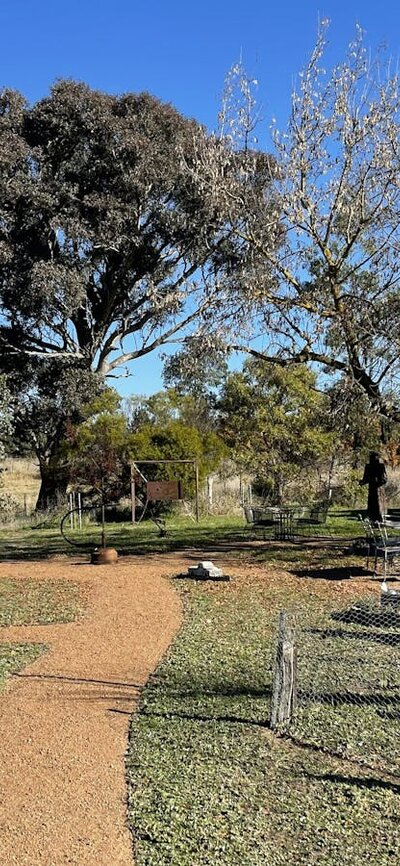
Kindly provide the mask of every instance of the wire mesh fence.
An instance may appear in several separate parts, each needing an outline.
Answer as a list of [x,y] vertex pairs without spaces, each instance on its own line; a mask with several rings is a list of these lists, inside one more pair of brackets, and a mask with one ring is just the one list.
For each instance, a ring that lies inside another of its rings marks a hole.
[[[368,598],[341,610],[313,615],[297,614],[288,618],[289,629],[286,633],[286,662],[282,655],[285,642],[278,643],[275,667],[275,693],[279,688],[279,681],[286,679],[286,694],[292,687],[288,682],[288,663],[287,636],[295,632],[295,646],[290,655],[296,659],[296,669],[292,673],[296,695],[291,697],[292,715],[286,726],[289,734],[297,740],[380,771],[400,775],[400,594],[387,591],[375,599]],[[285,689],[281,688],[282,700],[285,701]],[[271,721],[274,722],[272,706]]]

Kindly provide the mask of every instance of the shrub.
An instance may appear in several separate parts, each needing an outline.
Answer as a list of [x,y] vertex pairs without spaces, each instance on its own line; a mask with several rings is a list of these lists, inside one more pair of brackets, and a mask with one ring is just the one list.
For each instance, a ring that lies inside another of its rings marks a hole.
[[18,501],[12,494],[4,490],[0,490],[0,522],[5,523],[15,518],[20,508]]

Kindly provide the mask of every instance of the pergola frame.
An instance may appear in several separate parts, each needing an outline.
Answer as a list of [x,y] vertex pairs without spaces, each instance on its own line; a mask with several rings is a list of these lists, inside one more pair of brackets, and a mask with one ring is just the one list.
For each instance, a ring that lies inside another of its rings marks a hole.
[[198,460],[193,458],[187,459],[155,459],[131,461],[130,465],[131,469],[131,498],[132,520],[133,525],[136,521],[135,504],[136,491],[135,493],[135,483],[134,470],[141,475],[143,479],[147,484],[147,480],[140,470],[137,464],[146,465],[184,464],[189,464],[193,465],[195,484],[196,512],[196,522],[199,522],[199,477]]

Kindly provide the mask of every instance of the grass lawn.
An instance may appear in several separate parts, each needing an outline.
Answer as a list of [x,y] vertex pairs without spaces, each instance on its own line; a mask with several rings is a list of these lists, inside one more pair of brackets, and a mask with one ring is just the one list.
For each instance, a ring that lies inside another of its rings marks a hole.
[[[68,622],[72,621],[82,614],[84,609],[84,601],[81,596],[79,587],[71,582],[51,581],[23,579],[0,578],[0,641],[1,639],[1,627],[10,626],[33,625]],[[6,676],[16,672],[40,656],[47,648],[42,644],[18,644],[3,642],[0,646],[0,692],[4,684]]]
[[[292,543],[244,544],[264,535],[245,526],[243,519],[206,518],[197,525],[189,521],[172,520],[163,539],[153,525],[112,524],[108,529],[108,542],[124,554],[138,555],[190,548],[206,554],[213,549],[225,550],[241,575],[226,583],[204,583],[182,579],[174,582],[184,601],[185,621],[176,641],[142,694],[139,711],[132,720],[127,765],[130,822],[136,842],[135,859],[137,866],[335,866],[388,866],[400,858],[399,681],[386,670],[398,661],[393,654],[400,631],[395,621],[388,625],[374,618],[359,623],[352,613],[361,602],[365,610],[375,606],[380,584],[363,587],[363,582],[347,580],[352,574],[363,572],[366,558],[353,556],[340,538],[362,536],[361,527],[351,514],[337,512],[319,532],[331,536],[315,545],[309,537]],[[276,622],[281,609],[293,610],[301,627],[299,669],[299,706],[295,723],[285,736],[272,734],[268,728]],[[99,540],[98,528],[90,526],[72,536],[82,544],[79,550],[64,544],[57,527],[0,533],[0,557],[38,559],[52,554],[88,552]],[[368,673],[367,688],[362,696],[359,688]],[[349,702],[347,697],[357,694],[361,700]]]
[[[206,546],[216,542],[246,540],[251,540],[252,535],[241,517],[205,517],[197,524],[188,518],[167,520],[167,537],[161,537],[157,526],[150,521],[134,525],[127,523],[109,523],[106,528],[107,542],[108,546],[116,547],[121,554],[132,555],[183,549],[192,546]],[[64,554],[75,556],[81,553],[88,553],[101,543],[101,526],[93,523],[84,524],[81,530],[65,528],[65,533],[73,544],[69,544],[60,534],[59,522],[53,526],[33,527],[26,526],[16,529],[0,529],[0,559],[27,559],[46,558],[53,555]]]
[[[142,555],[147,553],[164,552],[192,547],[206,550],[217,545],[264,539],[263,531],[246,525],[242,516],[233,517],[205,516],[197,524],[188,518],[169,517],[166,524],[167,536],[162,538],[157,527],[149,521],[134,525],[127,523],[112,523],[107,525],[107,544],[117,548],[122,555]],[[92,523],[84,525],[82,530],[72,530],[65,526],[66,535],[76,546],[67,543],[60,534],[59,523],[51,526],[25,526],[18,529],[0,528],[0,559],[31,559],[46,558],[58,554],[76,555],[88,553],[100,544],[100,526]],[[327,526],[317,526],[312,528],[313,534],[319,535],[356,537],[362,535],[361,524],[355,519],[356,513],[337,511],[328,517]]]
[[[137,866],[310,866],[360,866],[367,860],[373,866],[387,866],[400,858],[400,769],[399,693],[391,707],[393,719],[380,717],[375,704],[343,705],[316,701],[312,690],[315,655],[304,652],[299,663],[304,692],[297,725],[285,737],[273,735],[268,729],[274,639],[278,612],[283,608],[296,609],[297,614],[311,629],[339,625],[330,615],[354,609],[364,591],[361,583],[306,579],[305,570],[344,569],[343,557],[330,552],[303,550],[299,568],[293,548],[289,565],[293,574],[284,574],[277,568],[282,550],[265,548],[256,554],[269,566],[265,571],[243,567],[243,576],[221,584],[176,580],[185,605],[185,622],[173,646],[143,692],[139,711],[132,721],[127,769],[130,786],[130,822],[136,840],[135,855]],[[351,663],[365,651],[365,635],[357,633],[360,624],[346,622],[345,628],[358,634],[346,642],[345,664],[338,671],[351,671]],[[388,649],[384,642],[375,641],[375,677],[381,669]],[[367,741],[363,749],[351,734],[357,713]],[[373,605],[375,591],[372,587],[363,603]],[[330,755],[314,748],[326,742],[331,750]],[[344,636],[334,650],[340,662]],[[362,758],[369,752],[371,767],[362,766]],[[351,673],[343,688],[355,688]],[[305,631],[306,640],[319,640],[318,635]],[[383,634],[382,625],[374,625],[375,631]],[[322,665],[318,688],[325,677]],[[309,688],[313,700],[304,700]],[[392,771],[397,761],[397,779]],[[374,762],[374,749],[380,760]]]
[[84,607],[80,586],[69,581],[58,581],[27,579],[0,578],[0,626],[19,625],[61,623],[71,622],[81,615]]
[[35,644],[24,644],[0,643],[0,692],[2,691],[7,676],[17,672],[40,656],[46,649],[43,645]]

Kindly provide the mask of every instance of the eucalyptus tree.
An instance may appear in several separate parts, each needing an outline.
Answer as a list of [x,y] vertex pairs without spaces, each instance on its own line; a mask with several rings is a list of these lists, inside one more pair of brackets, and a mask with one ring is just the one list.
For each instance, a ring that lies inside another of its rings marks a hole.
[[243,204],[238,195],[228,204],[222,192],[227,175],[236,192],[244,183],[221,140],[207,133],[196,121],[185,119],[172,107],[147,94],[115,96],[91,90],[87,85],[62,80],[54,86],[49,96],[30,108],[19,94],[4,90],[0,103],[0,131],[3,169],[0,182],[0,292],[2,320],[1,337],[3,348],[9,352],[72,359],[106,376],[139,356],[145,355],[200,320],[207,321],[226,299],[227,256],[233,257],[238,241],[233,238],[233,225],[240,221]]
[[0,375],[0,461],[4,459],[6,448],[6,443],[8,442],[11,432],[11,421],[12,415],[10,405],[10,394],[7,385],[6,377],[4,375]]
[[222,387],[218,404],[219,420],[218,429],[239,468],[253,474],[262,484],[273,502],[281,502],[287,490],[291,487],[296,496],[309,494],[317,486],[319,474],[331,456],[336,443],[336,431],[327,430],[325,419],[329,403],[327,397],[316,388],[316,375],[305,364],[287,368],[256,358],[248,358],[242,370],[229,373]]
[[[239,294],[231,292],[233,270],[242,257],[242,242],[234,231],[243,218],[249,195],[237,162],[220,137],[208,134],[196,121],[183,118],[174,108],[145,93],[116,96],[91,90],[87,85],[63,80],[53,87],[49,96],[30,107],[18,92],[4,90],[0,97],[0,369],[28,370],[26,361],[36,361],[38,373],[30,366],[26,381],[21,381],[26,423],[37,423],[51,392],[51,439],[41,450],[41,471],[47,474],[46,495],[50,495],[49,466],[65,427],[67,402],[58,384],[76,377],[75,397],[79,388],[84,396],[88,373],[103,377],[118,375],[125,365],[156,350],[167,341],[181,339],[201,328],[209,333],[211,322],[237,317],[241,302]],[[46,421],[32,434],[45,436]],[[227,183],[234,197],[224,195]],[[54,381],[45,383],[46,372]]]
[[276,134],[275,139],[282,175],[280,190],[284,232],[281,255],[275,259],[275,266],[281,278],[282,296],[279,303],[280,325],[284,334],[289,327],[292,356],[315,361],[333,370],[346,372],[367,394],[383,413],[398,413],[398,407],[384,395],[398,379],[400,346],[399,327],[400,300],[399,287],[400,198],[399,143],[400,99],[398,73],[376,60],[371,62],[359,27],[343,63],[338,64],[329,75],[321,67],[326,38],[323,26],[309,63],[302,76],[299,91],[293,95],[292,113],[287,136]]

